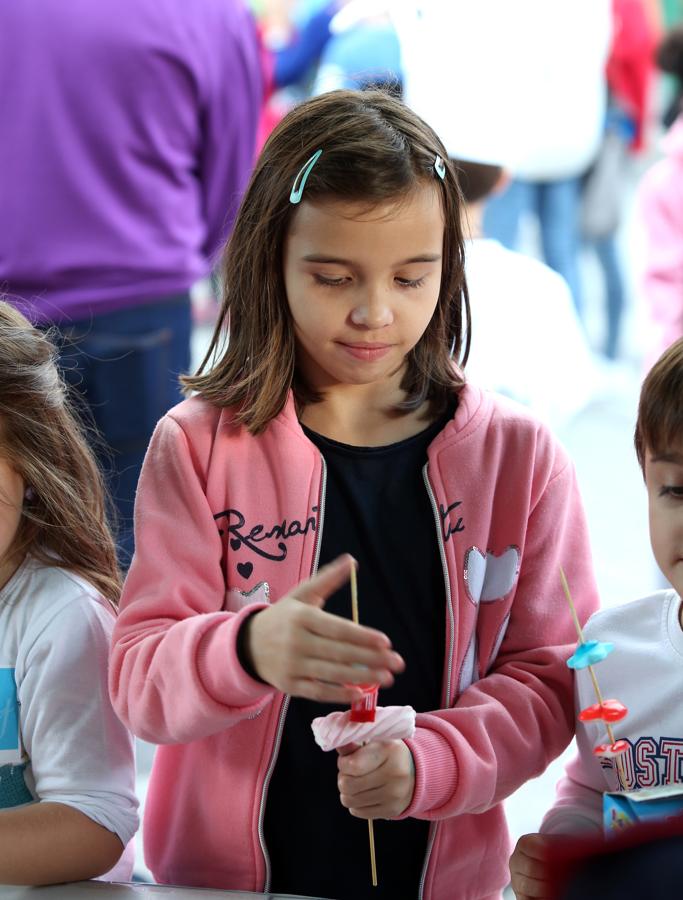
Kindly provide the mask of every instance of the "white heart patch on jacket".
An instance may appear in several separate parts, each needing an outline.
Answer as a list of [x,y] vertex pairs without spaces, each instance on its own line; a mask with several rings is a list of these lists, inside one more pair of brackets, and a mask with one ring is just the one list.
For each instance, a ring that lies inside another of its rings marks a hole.
[[465,554],[465,570],[464,575],[468,594],[472,602],[476,605],[503,599],[510,591],[514,585],[518,575],[520,560],[519,548],[510,545],[500,556],[488,551],[485,556],[477,547],[471,547]]
[[248,605],[256,603],[270,603],[270,587],[268,582],[260,582],[248,591],[242,591],[236,588],[228,588],[226,592],[226,597],[223,609],[230,611],[237,612]]

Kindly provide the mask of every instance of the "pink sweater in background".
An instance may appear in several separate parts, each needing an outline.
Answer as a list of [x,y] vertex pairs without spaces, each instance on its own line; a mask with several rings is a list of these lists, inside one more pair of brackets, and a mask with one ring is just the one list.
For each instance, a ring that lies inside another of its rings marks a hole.
[[683,335],[683,115],[679,115],[663,141],[664,158],[647,171],[639,188],[639,207],[646,238],[643,292],[654,331],[645,363],[647,371],[666,348]]
[[[142,472],[136,508],[136,554],[126,583],[114,636],[110,674],[112,700],[123,721],[140,737],[163,745],[157,751],[146,804],[145,842],[148,865],[160,882],[253,891],[268,891],[270,873],[262,826],[269,779],[275,764],[285,696],[245,674],[236,656],[236,635],[245,616],[262,604],[275,602],[315,569],[320,534],[324,524],[324,471],[320,454],[301,431],[292,400],[258,438],[235,425],[232,412],[192,398],[173,409],[158,425]],[[424,482],[433,505],[446,582],[446,641],[442,709],[418,715],[415,737],[408,741],[417,768],[414,796],[404,815],[432,820],[421,895],[430,900],[452,900],[455,884],[459,900],[498,897],[508,878],[509,842],[501,802],[528,779],[537,775],[566,747],[574,731],[572,679],[565,662],[577,640],[558,576],[564,565],[582,621],[598,606],[588,538],[572,465],[546,429],[521,408],[467,385],[461,392],[456,415],[429,446]],[[300,810],[292,810],[292,828],[306,807],[302,796]]]

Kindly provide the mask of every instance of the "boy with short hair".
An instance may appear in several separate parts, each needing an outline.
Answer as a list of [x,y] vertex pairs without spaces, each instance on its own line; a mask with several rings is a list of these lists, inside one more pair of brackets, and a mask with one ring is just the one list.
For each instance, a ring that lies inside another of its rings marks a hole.
[[[547,854],[556,836],[584,832],[602,833],[602,793],[622,788],[629,791],[683,782],[683,708],[680,702],[683,665],[683,461],[683,339],[678,340],[659,358],[642,385],[635,435],[636,451],[644,476],[648,497],[650,538],[656,561],[674,589],[662,590],[623,606],[597,611],[584,628],[585,640],[612,641],[615,650],[599,664],[598,679],[603,698],[618,698],[628,709],[627,717],[611,725],[616,740],[627,740],[628,750],[619,757],[620,775],[615,759],[595,756],[592,748],[607,741],[604,722],[577,722],[578,754],[568,765],[558,787],[555,803],[544,818],[540,834],[523,835],[518,842],[510,862],[512,885],[518,899],[547,896],[549,877]],[[576,712],[597,702],[588,669],[576,670]]]

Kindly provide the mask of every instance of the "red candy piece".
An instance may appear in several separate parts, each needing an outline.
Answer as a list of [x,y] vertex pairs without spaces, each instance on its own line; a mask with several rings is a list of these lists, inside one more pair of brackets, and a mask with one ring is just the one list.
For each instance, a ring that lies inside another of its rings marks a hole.
[[363,697],[351,703],[350,722],[374,722],[377,702],[379,684],[360,684],[354,686],[360,688],[363,692]]
[[580,721],[588,721],[601,720],[607,722],[615,722],[624,718],[628,713],[628,708],[624,706],[621,702],[615,699],[603,700],[603,703],[597,703],[581,711],[578,717]]
[[629,743],[625,740],[618,740],[612,744],[601,744],[596,746],[592,752],[597,756],[602,756],[611,758],[616,757],[627,751],[629,748]]

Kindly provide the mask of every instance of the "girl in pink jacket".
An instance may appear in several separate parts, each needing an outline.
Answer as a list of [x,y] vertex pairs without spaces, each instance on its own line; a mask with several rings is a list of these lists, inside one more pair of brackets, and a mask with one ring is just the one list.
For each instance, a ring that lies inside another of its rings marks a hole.
[[[146,861],[158,880],[176,884],[345,898],[426,898],[437,900],[498,898],[507,878],[508,837],[501,802],[563,750],[573,734],[571,674],[564,664],[576,639],[557,571],[564,565],[583,619],[597,606],[586,527],[571,462],[546,429],[523,409],[468,385],[456,360],[466,359],[469,335],[459,188],[437,134],[407,108],[382,93],[337,91],[310,100],[289,113],[267,142],[250,182],[224,261],[222,313],[206,360],[185,386],[193,395],[160,420],[148,452],[136,503],[136,554],[124,589],[111,658],[111,692],[118,714],[140,737],[159,744],[146,803]],[[418,712],[414,738],[367,744],[344,756],[322,753],[312,741],[311,719],[353,701],[368,680],[381,683],[380,705],[411,704]],[[358,562],[361,625],[349,620],[349,552]],[[366,827],[358,819],[374,819],[380,887],[370,886]]]

